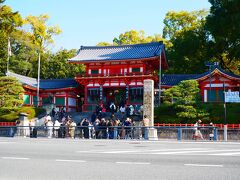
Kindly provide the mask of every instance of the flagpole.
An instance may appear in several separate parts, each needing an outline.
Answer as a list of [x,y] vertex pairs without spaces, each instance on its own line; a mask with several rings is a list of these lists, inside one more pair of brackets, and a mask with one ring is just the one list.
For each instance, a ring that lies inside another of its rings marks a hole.
[[9,61],[11,54],[11,48],[10,41],[10,37],[8,37],[8,47],[7,60],[7,74],[9,70]]
[[7,74],[9,71],[9,54],[8,52],[7,61]]
[[40,97],[39,99],[39,93],[40,79],[40,56],[41,58],[40,54],[40,50],[38,53],[38,72],[37,85],[37,107],[39,107],[39,101]]

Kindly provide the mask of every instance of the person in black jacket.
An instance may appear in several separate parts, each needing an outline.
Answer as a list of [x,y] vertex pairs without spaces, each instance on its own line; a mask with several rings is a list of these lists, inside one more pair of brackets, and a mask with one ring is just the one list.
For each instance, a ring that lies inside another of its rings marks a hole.
[[85,118],[82,123],[84,136],[85,139],[89,139],[89,126],[88,128],[89,124],[89,120],[86,118]]

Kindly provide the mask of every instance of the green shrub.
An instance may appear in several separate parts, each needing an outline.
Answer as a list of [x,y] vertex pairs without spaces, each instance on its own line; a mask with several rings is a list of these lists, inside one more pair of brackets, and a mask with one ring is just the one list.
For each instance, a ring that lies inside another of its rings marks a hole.
[[8,121],[6,122],[13,122],[17,120],[18,118],[19,120],[19,115],[20,113],[24,113],[28,114],[28,118],[31,119],[38,116],[38,115],[42,114],[46,112],[46,110],[42,108],[32,107],[19,107],[21,108],[16,108],[8,109],[10,108],[4,109],[6,108],[0,108],[0,121],[4,122]]
[[[225,114],[224,113],[224,107],[223,103],[200,103],[202,104],[198,104],[196,109],[199,111],[201,110],[203,115],[201,118],[203,121],[203,123],[207,124],[211,122],[216,123],[224,123]],[[159,107],[155,107],[155,123],[195,123],[195,121],[199,118],[191,119],[179,118],[175,115],[178,113],[177,111],[172,104],[163,104]],[[240,116],[239,118],[240,110],[240,104],[238,103],[228,103],[226,108],[227,114],[226,119],[227,117],[227,123],[230,124],[239,124],[240,122]]]

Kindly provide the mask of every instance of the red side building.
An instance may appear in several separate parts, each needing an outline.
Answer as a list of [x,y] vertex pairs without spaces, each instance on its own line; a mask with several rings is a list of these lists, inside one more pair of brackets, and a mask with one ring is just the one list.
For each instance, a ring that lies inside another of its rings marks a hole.
[[167,89],[175,85],[184,80],[194,80],[198,81],[201,95],[202,97],[202,101],[205,102],[224,102],[224,92],[228,92],[230,91],[235,92],[239,92],[240,90],[240,76],[226,71],[221,68],[218,64],[219,63],[214,63],[209,70],[201,74],[163,74],[162,77],[162,90]]

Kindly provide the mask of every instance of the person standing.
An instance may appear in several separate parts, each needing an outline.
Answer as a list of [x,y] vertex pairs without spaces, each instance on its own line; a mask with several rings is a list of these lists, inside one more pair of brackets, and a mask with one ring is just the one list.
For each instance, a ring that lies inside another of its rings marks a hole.
[[85,118],[82,123],[83,129],[83,134],[84,132],[83,136],[84,134],[84,139],[89,139],[89,126],[88,128],[89,124],[89,120],[86,118]]
[[196,141],[197,138],[201,138],[199,139],[203,140],[203,136],[200,130],[200,127],[202,122],[200,119],[197,121],[196,122],[194,125],[195,128],[194,129],[195,133],[194,131],[194,138]]
[[210,142],[212,140],[214,140],[214,126],[212,122],[210,122],[209,125],[209,138]]
[[53,130],[53,122],[49,119],[47,123],[47,126],[48,138],[52,138]]
[[55,120],[54,125],[54,134],[56,138],[59,138],[59,136],[60,132],[59,134],[60,129],[60,125],[61,125],[59,121],[57,120],[59,119]]
[[116,110],[116,107],[113,101],[110,105],[110,108],[111,114],[114,114]]
[[75,138],[75,133],[76,123],[72,120],[70,120],[69,131],[70,136],[72,139]]
[[94,123],[93,126],[94,124],[95,133],[95,137],[96,139],[100,139],[99,132],[100,134],[99,124],[100,126],[100,120],[97,118]]
[[142,126],[143,124],[142,131],[142,137],[145,138],[146,138],[147,134],[146,134],[148,129],[147,129],[149,126],[150,121],[148,117],[146,116],[148,115],[144,115],[143,121]]
[[32,121],[30,119],[29,122],[29,126],[30,138],[34,137],[33,136],[33,126],[34,126]]

